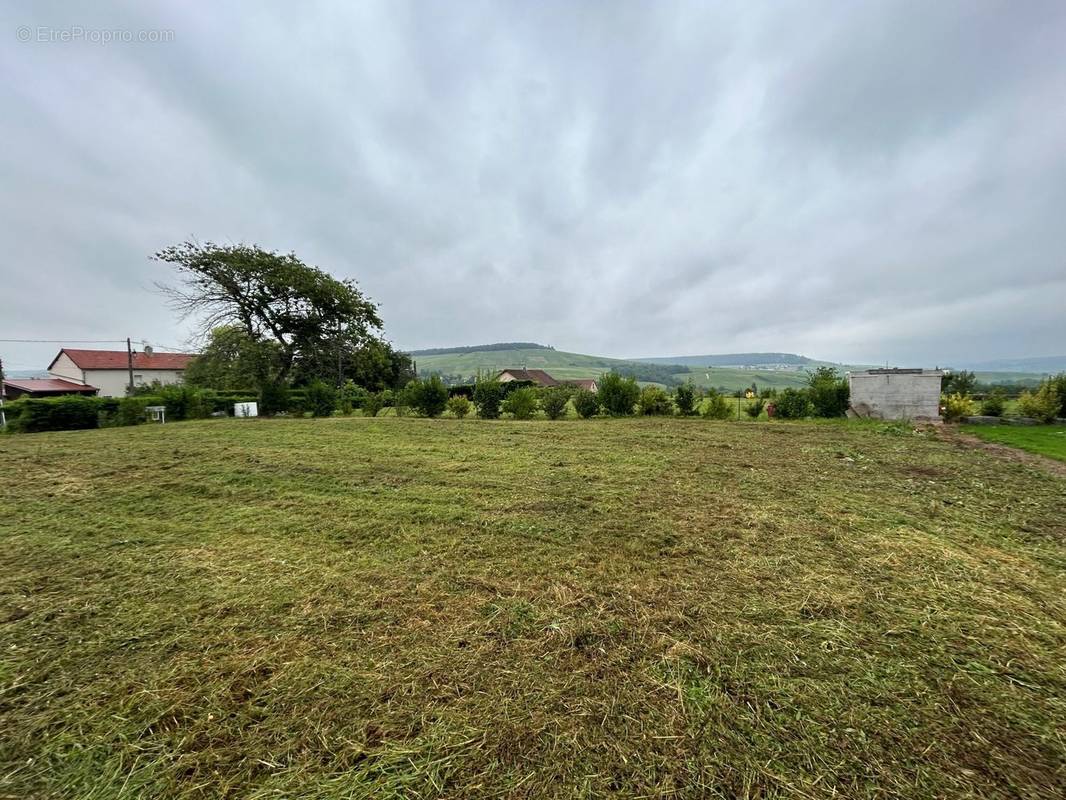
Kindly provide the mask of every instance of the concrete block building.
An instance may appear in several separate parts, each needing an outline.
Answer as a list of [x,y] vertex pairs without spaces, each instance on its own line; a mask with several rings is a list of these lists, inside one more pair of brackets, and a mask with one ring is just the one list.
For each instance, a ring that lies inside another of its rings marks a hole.
[[850,389],[850,415],[864,418],[881,419],[939,419],[941,384],[944,373],[942,370],[893,368],[889,369],[873,369],[848,373]]

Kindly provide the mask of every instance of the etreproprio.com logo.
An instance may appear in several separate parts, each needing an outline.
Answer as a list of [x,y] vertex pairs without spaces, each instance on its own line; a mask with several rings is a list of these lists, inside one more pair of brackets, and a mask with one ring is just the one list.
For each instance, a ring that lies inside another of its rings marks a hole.
[[83,42],[93,44],[130,43],[163,43],[175,41],[175,31],[168,29],[93,28],[76,25],[63,27],[41,26],[23,26],[16,28],[16,40],[25,43],[79,43]]

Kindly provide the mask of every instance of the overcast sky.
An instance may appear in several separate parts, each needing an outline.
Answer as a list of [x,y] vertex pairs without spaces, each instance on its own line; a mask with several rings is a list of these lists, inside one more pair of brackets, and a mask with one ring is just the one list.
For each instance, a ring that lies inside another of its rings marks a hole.
[[[0,15],[0,235],[0,338],[145,339],[157,345],[183,346],[190,334],[151,287],[170,273],[148,255],[179,240],[248,242],[296,254],[339,277],[352,277],[380,304],[388,337],[403,349],[529,339],[573,351],[614,356],[668,355],[773,350],[843,361],[933,366],[953,360],[1061,354],[1066,350],[1066,2],[641,2],[390,2],[376,3],[4,3]],[[57,345],[0,344],[9,369],[45,367]],[[170,41],[97,41],[106,35]]]

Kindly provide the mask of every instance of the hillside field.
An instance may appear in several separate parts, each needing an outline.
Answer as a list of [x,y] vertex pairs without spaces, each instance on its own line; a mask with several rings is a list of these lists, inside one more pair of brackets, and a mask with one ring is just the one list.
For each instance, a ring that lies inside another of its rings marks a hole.
[[0,633],[0,797],[11,798],[801,798],[1044,798],[1057,796],[1066,779],[1066,478],[904,425],[639,419],[535,422],[339,418],[212,421],[0,437]]
[[[436,371],[448,375],[472,376],[480,373],[491,374],[509,367],[520,367],[545,370],[554,377],[561,379],[596,378],[606,372],[624,367],[638,368],[642,365],[637,362],[537,348],[521,348],[512,350],[424,355],[415,357],[420,375]],[[672,375],[679,382],[691,381],[695,385],[703,387],[724,387],[731,391],[749,386],[754,380],[759,386],[783,388],[789,386],[799,387],[806,384],[806,373],[801,370],[790,371],[756,370],[723,367],[705,368],[681,368]]]
[[[458,375],[466,379],[479,373],[490,374],[509,368],[543,369],[558,379],[596,378],[605,372],[622,368],[638,369],[643,364],[664,366],[668,360],[654,358],[635,360],[616,359],[540,348],[517,348],[504,350],[492,350],[415,356],[419,373],[439,372],[446,375]],[[690,382],[702,388],[723,388],[730,391],[746,388],[754,382],[760,387],[771,388],[801,387],[806,385],[807,370],[823,365],[835,366],[842,371],[853,367],[812,360],[805,364],[797,364],[796,369],[761,369],[721,366],[710,367],[681,363],[671,376],[678,382]],[[1043,377],[1039,374],[1021,373],[977,373],[978,380],[984,383],[999,383],[1037,385]],[[691,361],[691,357],[678,357],[679,361]]]

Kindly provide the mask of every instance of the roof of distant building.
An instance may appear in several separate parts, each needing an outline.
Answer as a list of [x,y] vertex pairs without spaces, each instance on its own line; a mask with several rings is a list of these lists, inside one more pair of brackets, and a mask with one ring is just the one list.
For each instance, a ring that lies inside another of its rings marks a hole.
[[10,387],[29,393],[94,393],[98,391],[97,387],[73,382],[67,380],[50,378],[52,379],[5,379],[3,383],[5,390]]
[[[109,370],[129,368],[128,355],[126,351],[92,350],[62,348],[49,366],[49,370],[64,353],[82,370],[104,369]],[[195,354],[154,352],[150,354],[142,352],[133,352],[133,369],[138,370],[184,370],[196,356]]]
[[519,369],[509,368],[501,371],[499,375],[506,373],[511,375],[516,381],[530,381],[542,386],[555,386],[560,383],[549,374],[543,370],[537,369]]

